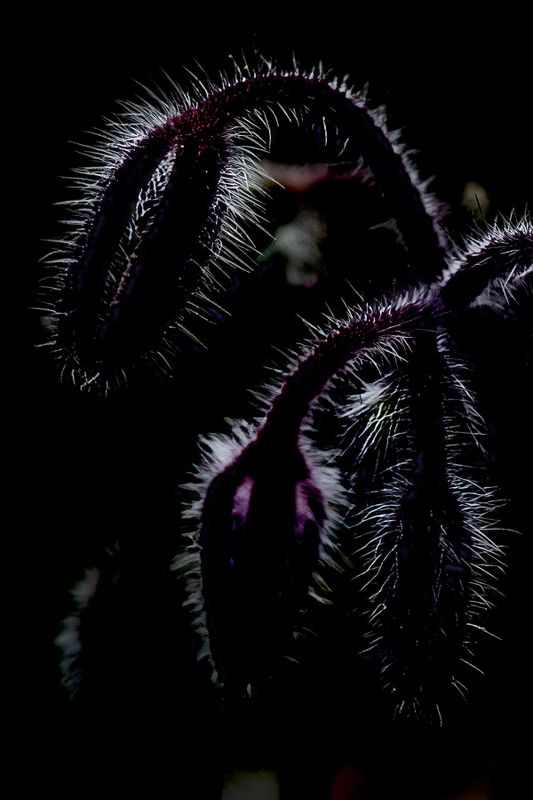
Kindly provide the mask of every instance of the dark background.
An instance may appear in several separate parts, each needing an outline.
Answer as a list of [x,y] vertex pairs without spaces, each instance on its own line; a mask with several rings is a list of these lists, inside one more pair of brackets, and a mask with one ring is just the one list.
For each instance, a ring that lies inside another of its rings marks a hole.
[[[487,189],[494,210],[522,212],[532,196],[531,99],[532,72],[526,30],[511,16],[478,19],[475,24],[447,17],[441,9],[409,20],[380,9],[373,15],[321,8],[319,19],[312,19],[301,5],[296,20],[290,22],[278,8],[264,6],[260,22],[245,15],[184,9],[124,9],[122,19],[110,21],[105,9],[90,4],[64,11],[31,12],[31,20],[21,18],[9,30],[15,49],[6,84],[15,86],[13,124],[10,131],[15,157],[8,150],[5,166],[16,168],[7,193],[16,214],[6,234],[16,245],[5,269],[15,277],[17,317],[9,337],[9,348],[15,355],[13,371],[6,375],[7,398],[14,400],[13,425],[8,425],[7,438],[15,434],[16,447],[8,455],[8,470],[15,478],[15,511],[7,535],[15,544],[15,561],[8,561],[8,576],[16,579],[10,597],[20,639],[8,641],[9,660],[17,673],[16,715],[23,763],[48,772],[50,782],[60,772],[65,735],[54,733],[56,723],[65,725],[65,699],[59,687],[57,655],[51,643],[58,631],[68,589],[119,521],[119,511],[133,486],[114,471],[127,457],[116,452],[119,446],[135,448],[136,431],[131,422],[100,452],[91,440],[100,414],[61,391],[46,361],[33,346],[40,338],[37,315],[29,309],[40,272],[39,261],[49,247],[43,240],[56,236],[58,211],[53,204],[70,196],[59,176],[67,174],[71,166],[84,163],[71,141],[87,140],[85,133],[116,108],[115,100],[136,95],[135,80],[158,83],[162,68],[184,82],[181,64],[194,68],[195,57],[208,71],[229,66],[226,55],[243,51],[252,62],[254,47],[266,55],[289,60],[293,51],[304,66],[321,60],[337,74],[349,73],[356,87],[370,81],[370,99],[388,106],[392,124],[404,127],[404,142],[421,152],[417,159],[423,176],[437,175],[432,189],[451,206],[450,226],[464,229],[465,217],[458,211],[465,182],[475,179]],[[172,458],[161,443],[161,463],[150,469],[148,495],[160,502],[151,524],[173,517],[172,474],[165,471]]]

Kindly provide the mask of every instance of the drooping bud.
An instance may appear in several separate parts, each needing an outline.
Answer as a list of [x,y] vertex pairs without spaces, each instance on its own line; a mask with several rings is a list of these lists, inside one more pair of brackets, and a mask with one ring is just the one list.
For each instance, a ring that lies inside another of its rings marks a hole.
[[339,510],[343,505],[342,481],[337,470],[328,464],[328,455],[314,446],[311,425],[305,426],[313,406],[340,373],[346,371],[352,376],[362,369],[400,360],[415,329],[422,324],[421,308],[430,299],[423,292],[390,305],[364,309],[341,322],[332,320],[295,364],[291,372],[273,392],[266,417],[253,425],[235,425],[231,436],[203,439],[204,460],[198,471],[198,481],[188,487],[194,498],[184,514],[191,527],[174,565],[185,581],[193,624],[199,640],[199,658],[206,657],[213,678],[221,683],[230,697],[256,696],[275,672],[277,662],[290,647],[291,637],[300,627],[313,628],[312,602],[331,602],[329,580],[336,561],[336,529],[340,524]]
[[[300,138],[314,140],[320,130],[317,146],[310,149],[318,161],[329,161],[328,174],[340,171],[355,187],[363,174],[372,186],[373,202],[383,203],[383,211],[369,225],[374,230],[394,230],[408,253],[408,273],[397,277],[404,283],[438,275],[443,265],[444,238],[440,228],[438,207],[417,177],[395,134],[387,132],[382,113],[371,109],[362,96],[326,76],[265,68],[207,88],[194,100],[184,95],[178,103],[163,102],[158,106],[131,106],[125,119],[117,121],[92,150],[97,165],[81,173],[82,196],[69,222],[73,229],[48,261],[53,272],[46,282],[50,291],[41,303],[50,335],[49,345],[62,377],[84,390],[104,394],[127,383],[130,377],[152,371],[163,376],[171,375],[180,354],[203,339],[205,323],[215,319],[224,271],[250,266],[249,254],[257,255],[253,238],[260,226],[261,191],[255,178],[259,159],[273,154],[279,159],[292,150],[279,145],[290,127],[298,129]],[[355,203],[353,214],[355,229],[367,211],[364,199]],[[371,290],[372,270],[363,285]],[[364,164],[360,169],[350,169],[349,164]]]

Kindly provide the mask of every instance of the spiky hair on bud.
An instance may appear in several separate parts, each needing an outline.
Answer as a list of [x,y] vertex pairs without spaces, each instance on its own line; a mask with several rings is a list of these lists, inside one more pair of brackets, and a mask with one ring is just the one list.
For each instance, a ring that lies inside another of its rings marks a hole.
[[492,227],[482,240],[473,241],[438,287],[441,313],[413,337],[410,355],[387,374],[378,371],[355,386],[348,380],[337,395],[338,434],[331,440],[341,452],[339,466],[349,482],[347,526],[353,539],[347,554],[354,566],[353,605],[367,618],[363,657],[375,666],[381,684],[391,696],[397,715],[442,722],[442,708],[449,708],[455,694],[464,697],[475,675],[484,672],[476,662],[484,635],[490,637],[491,613],[498,600],[510,537],[505,523],[507,502],[503,489],[495,484],[496,474],[487,443],[487,424],[472,381],[475,376],[455,335],[457,316],[464,324],[470,309],[485,309],[499,319],[508,317],[525,323],[531,337],[532,259],[531,225],[524,219],[517,226]]
[[415,330],[424,325],[424,303],[433,313],[432,294],[422,290],[381,306],[365,306],[342,320],[329,318],[320,330],[313,325],[314,341],[301,348],[279,385],[267,392],[267,413],[252,423],[233,424],[232,434],[201,439],[202,458],[192,482],[186,485],[192,499],[182,515],[190,527],[182,532],[183,544],[173,566],[185,585],[193,629],[198,640],[198,659],[205,658],[212,679],[221,684],[229,698],[258,696],[271,678],[282,654],[294,658],[291,638],[312,631],[320,612],[318,605],[331,604],[336,571],[339,567],[338,530],[346,510],[341,476],[331,463],[335,453],[321,451],[313,441],[312,410],[341,374],[353,375],[370,368],[392,364],[402,357]]
[[[500,544],[502,493],[492,484],[490,462],[485,449],[485,424],[464,362],[447,328],[455,309],[443,283],[351,312],[343,322],[331,317],[323,327],[311,325],[316,340],[301,351],[278,387],[267,395],[267,414],[250,426],[234,426],[233,439],[216,437],[203,441],[204,457],[195,481],[188,487],[195,497],[184,514],[193,524],[174,566],[184,577],[201,655],[206,657],[214,677],[232,692],[252,694],[260,681],[256,665],[270,665],[281,649],[266,633],[265,621],[296,635],[313,624],[312,610],[302,624],[302,586],[309,592],[310,579],[328,587],[318,547],[324,511],[314,515],[314,543],[304,558],[297,552],[287,559],[291,537],[296,538],[298,485],[303,478],[312,484],[318,471],[308,469],[309,453],[319,454],[311,419],[313,406],[321,406],[335,419],[328,429],[331,435],[337,420],[345,421],[341,436],[332,439],[338,485],[348,486],[341,526],[352,531],[351,545],[343,533],[341,550],[353,566],[354,605],[368,618],[366,657],[375,662],[400,715],[441,720],[441,705],[450,702],[450,691],[465,692],[461,668],[481,672],[475,664],[476,636],[486,630],[484,616],[492,607],[505,561],[505,546]],[[272,604],[286,595],[280,569],[269,571],[276,559],[295,572],[304,564],[300,595],[274,613]],[[524,286],[524,271],[514,269],[505,279],[507,306],[511,306]],[[338,521],[326,535],[339,551]],[[343,407],[337,401],[343,390],[350,396]],[[326,509],[327,495],[320,502]]]
[[499,219],[484,230],[478,229],[464,237],[464,242],[446,270],[442,280],[442,292],[444,300],[450,308],[487,307],[499,312],[511,313],[513,307],[519,305],[513,298],[513,292],[527,293],[532,281],[533,267],[533,223],[529,215],[525,214],[522,218]]
[[353,605],[366,620],[365,646],[359,646],[364,659],[374,664],[381,683],[392,698],[397,715],[441,721],[441,708],[453,700],[453,688],[462,691],[464,667],[479,671],[473,653],[478,632],[485,629],[485,611],[490,610],[498,592],[498,579],[504,567],[504,551],[500,510],[502,497],[491,483],[484,443],[484,424],[468,381],[468,369],[454,354],[443,328],[417,334],[408,357],[395,369],[349,394],[338,415],[341,420],[342,466],[352,480],[346,524],[351,532],[350,558],[354,566]]
[[[215,82],[193,79],[190,94],[171,84],[166,94],[149,93],[149,100],[124,104],[125,112],[110,123],[86,151],[94,163],[77,171],[76,182],[80,197],[69,205],[68,230],[48,259],[49,274],[43,279],[40,306],[50,332],[48,344],[62,378],[83,390],[104,395],[125,384],[133,373],[171,375],[180,355],[202,339],[203,326],[215,321],[225,273],[242,268],[249,270],[256,254],[254,235],[264,224],[260,158],[270,155],[274,134],[279,141],[288,127],[299,129],[304,138],[315,137],[315,158],[338,168],[363,161],[365,176],[369,170],[380,197],[409,254],[409,280],[434,277],[442,270],[446,241],[440,224],[441,208],[421,182],[395,132],[388,132],[381,109],[372,109],[361,94],[322,71],[282,70],[264,61],[256,68],[239,69]],[[283,146],[275,156],[283,159]]]
[[[280,69],[266,62],[255,69],[240,70],[214,84],[196,80],[193,96],[173,86],[166,96],[126,107],[125,116],[111,123],[93,150],[94,165],[80,176],[81,197],[70,221],[72,230],[50,258],[41,310],[50,318],[48,343],[62,378],[80,389],[104,396],[129,382],[172,376],[198,346],[230,295],[228,278],[238,269],[254,274],[259,229],[268,239],[268,186],[281,174],[300,187],[329,180],[333,191],[350,184],[356,198],[341,222],[355,246],[342,246],[332,312],[321,321],[327,292],[321,295],[308,320],[312,338],[294,349],[274,386],[265,390],[261,412],[246,422],[229,422],[230,433],[202,437],[181,523],[179,551],[172,564],[172,589],[183,592],[199,661],[230,702],[265,699],[285,654],[298,662],[299,644],[306,634],[320,632],[332,605],[340,601],[359,667],[362,659],[388,694],[397,716],[441,722],[454,694],[462,697],[467,689],[466,672],[479,673],[480,639],[488,633],[506,565],[506,492],[493,436],[487,387],[495,388],[489,344],[504,333],[514,371],[531,366],[533,313],[533,227],[528,216],[473,233],[449,258],[438,205],[418,178],[395,132],[388,132],[382,110],[369,107],[364,96],[323,72]],[[123,573],[113,553],[74,590],[74,609],[60,637],[65,685],[75,694],[98,658],[90,642]],[[280,243],[291,261],[302,236],[318,262],[324,227],[320,215],[302,215]],[[394,233],[402,250],[384,249],[358,273],[357,254],[375,248],[371,235],[358,250],[354,240],[375,229]],[[362,294],[361,304],[337,313],[346,276]],[[120,595],[126,605],[139,603],[139,583],[134,579]],[[235,368],[232,403],[251,374]],[[274,339],[272,322],[260,343]],[[302,144],[306,154],[301,164],[294,156]],[[230,336],[217,342],[222,353]]]

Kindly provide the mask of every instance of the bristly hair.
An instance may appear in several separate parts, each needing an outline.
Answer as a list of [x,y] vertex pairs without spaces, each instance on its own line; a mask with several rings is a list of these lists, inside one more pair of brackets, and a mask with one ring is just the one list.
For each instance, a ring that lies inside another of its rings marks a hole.
[[423,184],[395,132],[387,130],[383,110],[369,107],[363,95],[322,71],[283,70],[264,60],[255,68],[235,66],[233,75],[221,74],[215,83],[193,77],[191,91],[183,91],[172,81],[166,91],[146,90],[147,100],[122,104],[124,111],[98,134],[95,144],[83,148],[94,163],[75,172],[77,199],[68,204],[67,232],[47,259],[48,275],[43,279],[38,306],[47,319],[50,336],[47,344],[56,361],[61,378],[84,390],[104,395],[125,384],[133,371],[153,370],[163,377],[171,374],[182,350],[200,344],[204,325],[213,324],[221,301],[226,270],[251,269],[255,248],[250,232],[264,224],[259,159],[269,151],[269,138],[281,118],[297,126],[310,114],[327,129],[327,120],[343,121],[390,205],[411,255],[413,280],[436,276],[443,266],[447,243],[440,223],[442,208]]
[[[262,422],[258,420],[254,423],[231,423],[231,433],[200,437],[199,448],[201,457],[190,482],[182,486],[189,496],[182,512],[181,546],[172,564],[172,568],[184,584],[186,595],[184,606],[188,613],[197,643],[197,657],[199,662],[205,662],[209,678],[219,687],[223,686],[212,648],[211,637],[206,616],[204,583],[202,575],[202,549],[200,541],[200,532],[206,495],[213,480],[234,463],[244,448],[254,440]],[[333,465],[334,457],[332,453],[320,452],[303,436],[299,441],[309,469],[308,485],[315,486],[324,502],[325,510],[316,567],[309,577],[308,598],[302,598],[302,614],[306,606],[316,603],[326,605],[332,603],[328,574],[342,570],[346,565],[346,558],[339,550],[336,535],[345,511],[345,501],[342,480],[338,471]],[[287,653],[290,649],[290,641],[286,641]],[[295,632],[298,624],[294,620]]]
[[506,542],[502,492],[495,486],[492,465],[486,445],[486,424],[470,380],[471,372],[447,327],[461,304],[489,308],[500,316],[524,314],[533,294],[530,253],[524,251],[522,238],[531,232],[523,223],[516,231],[515,247],[522,246],[521,259],[486,266],[500,243],[509,251],[513,248],[512,229],[507,227],[504,242],[491,243],[492,252],[481,254],[471,268],[481,265],[486,282],[460,284],[460,271],[443,281],[441,315],[417,335],[408,357],[389,372],[378,371],[372,380],[345,383],[345,400],[336,408],[342,452],[341,467],[351,481],[350,512],[345,523],[353,530],[353,548],[348,552],[357,574],[354,584],[354,606],[367,609],[368,626],[364,656],[377,665],[381,682],[393,697],[396,713],[406,717],[434,719],[442,724],[441,707],[449,702],[450,688],[464,696],[469,672],[483,672],[475,662],[480,635],[489,634],[491,613],[505,566]]
[[[485,615],[490,612],[504,566],[505,548],[500,542],[502,497],[490,480],[490,468],[484,443],[485,427],[473,389],[469,385],[468,367],[455,351],[446,329],[448,314],[436,288],[420,289],[389,302],[348,311],[346,320],[328,317],[323,325],[310,325],[314,338],[292,356],[292,364],[279,371],[284,377],[277,386],[260,394],[266,414],[252,425],[234,424],[232,436],[203,440],[204,456],[195,481],[187,487],[194,496],[184,515],[193,525],[185,535],[185,544],[174,565],[185,580],[196,633],[201,642],[200,657],[207,657],[214,680],[218,676],[205,609],[206,593],[202,563],[202,529],[209,492],[224,473],[235,472],[243,455],[263,437],[276,413],[288,418],[290,405],[281,398],[308,393],[298,411],[299,446],[325,463],[315,438],[313,416],[315,407],[341,421],[340,433],[327,460],[336,466],[329,477],[343,487],[340,517],[337,513],[325,539],[333,544],[334,562],[339,564],[339,554],[349,559],[342,565],[353,573],[356,611],[368,617],[366,656],[377,662],[383,684],[394,697],[396,712],[402,716],[441,720],[441,704],[448,702],[449,689],[466,692],[461,669],[482,670],[475,665],[476,638],[486,631]],[[370,339],[359,353],[338,347],[348,328],[370,318],[375,329],[380,315],[390,315],[383,339]],[[308,597],[334,604],[322,555],[312,576],[327,595],[308,588]],[[294,638],[313,630],[314,609],[301,607],[293,622]],[[346,553],[346,532],[340,554],[338,529],[352,529],[352,548]],[[344,393],[349,395],[342,407],[337,398]],[[326,371],[322,371],[326,352],[330,358]],[[327,340],[335,341],[335,349],[327,350]]]
[[[294,584],[305,560],[311,558],[300,577],[307,588],[294,599],[296,606],[286,610],[294,640],[316,631],[316,618],[321,615],[316,604],[332,605],[335,573],[348,565],[338,546],[338,534],[347,511],[342,479],[335,465],[337,453],[319,448],[314,440],[313,416],[315,405],[325,403],[338,379],[352,380],[364,370],[388,367],[405,358],[413,331],[423,324],[421,308],[433,295],[420,289],[394,301],[348,311],[345,320],[324,317],[323,327],[311,326],[314,340],[303,345],[287,367],[280,371],[285,376],[277,385],[261,393],[265,415],[252,423],[231,423],[232,433],[200,439],[202,457],[192,482],[185,487],[191,498],[183,513],[187,528],[182,532],[182,547],[173,565],[185,586],[198,646],[198,659],[206,659],[212,679],[224,685],[232,680],[228,659],[238,665],[233,670],[238,673],[247,656],[235,652],[251,647],[252,625],[261,633],[259,619],[249,620],[249,628],[238,637],[220,633],[220,629],[249,614],[253,596],[240,595],[225,614],[221,611],[231,584],[238,585],[233,546],[226,553],[222,541],[235,539],[235,514],[249,541],[258,540],[259,532],[245,527],[253,502],[270,483],[277,489],[266,493],[268,510],[264,507],[260,520],[280,504],[279,518],[271,524],[283,531],[288,525],[289,537],[278,543],[273,531],[258,545],[262,571],[268,572],[269,550],[281,547],[284,552],[279,558],[295,572],[289,583]],[[317,545],[289,555],[293,544],[311,531],[297,522],[302,517],[319,532]],[[291,482],[292,500],[287,511],[279,499],[281,474]],[[297,650],[285,636],[283,646],[289,659],[298,660]],[[301,511],[302,492],[315,503],[313,513]],[[238,690],[252,694],[256,689],[253,680],[244,679]],[[233,565],[223,579],[217,575],[226,560]],[[233,641],[229,654],[220,653],[228,637]],[[245,573],[254,572],[254,555],[244,567]],[[277,597],[289,590],[279,583]],[[403,324],[393,321],[397,313]],[[276,616],[271,608],[268,618]],[[289,523],[282,517],[288,513]],[[293,466],[293,446],[296,459]]]
[[463,308],[469,306],[488,306],[497,311],[509,310],[513,303],[508,303],[510,294],[531,282],[531,277],[533,270],[533,223],[530,216],[527,212],[519,219],[511,219],[500,218],[483,230],[479,225],[476,230],[464,237],[463,245],[457,251],[442,279],[442,294],[447,304],[452,308]]
[[466,693],[464,671],[482,672],[475,662],[476,643],[482,633],[490,634],[487,623],[505,563],[501,494],[492,483],[490,461],[484,443],[486,431],[474,391],[469,384],[469,369],[456,352],[446,330],[446,312],[415,337],[408,357],[386,372],[376,370],[374,378],[358,384],[348,381],[344,389],[345,400],[337,412],[342,469],[350,483],[349,500],[350,510],[345,523],[352,533],[352,546],[348,554],[354,566],[353,606],[368,619],[363,658],[374,664],[381,683],[391,696],[397,715],[442,722],[442,706],[450,702],[451,689]]
[[[125,107],[88,151],[94,165],[78,174],[79,199],[71,204],[70,229],[48,260],[49,276],[43,280],[41,310],[49,319],[49,345],[62,380],[103,397],[134,378],[169,377],[202,342],[207,327],[216,323],[233,270],[253,271],[257,258],[254,230],[267,235],[265,179],[260,162],[282,124],[319,129],[325,147],[345,125],[337,157],[351,147],[357,169],[381,196],[409,254],[409,279],[397,278],[389,261],[391,295],[384,300],[365,299],[307,323],[311,337],[288,354],[274,381],[257,393],[261,408],[246,421],[227,421],[230,432],[201,437],[181,519],[179,551],[171,566],[184,590],[199,661],[229,699],[259,699],[284,656],[298,662],[302,638],[320,633],[332,606],[349,596],[346,630],[353,635],[354,656],[371,668],[398,716],[441,722],[451,695],[465,696],[468,681],[463,672],[482,673],[476,661],[482,635],[492,636],[492,614],[506,566],[505,500],[489,434],[491,419],[482,400],[484,357],[473,367],[464,332],[472,320],[484,320],[498,333],[506,326],[531,358],[533,350],[533,226],[529,216],[502,221],[470,235],[452,256],[441,226],[441,208],[421,183],[395,132],[388,131],[382,109],[371,109],[364,96],[321,71],[283,70],[264,60],[258,67],[220,76],[217,84],[195,77],[190,95],[171,83],[167,92]],[[63,682],[73,695],[79,692],[91,654],[90,631],[98,627],[108,594],[119,574],[114,550],[101,568],[89,570],[73,592],[74,609],[57,641],[63,651]],[[521,349],[514,364],[526,363]]]

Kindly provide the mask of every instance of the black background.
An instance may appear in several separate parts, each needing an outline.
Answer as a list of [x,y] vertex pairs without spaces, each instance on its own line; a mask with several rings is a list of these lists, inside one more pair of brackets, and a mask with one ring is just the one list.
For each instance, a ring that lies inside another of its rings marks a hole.
[[[15,50],[7,71],[6,88],[14,87],[13,114],[5,165],[15,167],[7,198],[15,213],[6,235],[16,245],[4,269],[16,279],[15,323],[9,329],[9,350],[15,355],[13,367],[5,372],[7,398],[15,401],[6,436],[17,444],[8,457],[8,471],[15,476],[15,508],[6,538],[15,543],[15,558],[7,565],[8,577],[14,577],[10,600],[20,638],[8,640],[8,659],[21,680],[15,696],[23,764],[37,766],[46,761],[49,781],[61,772],[63,738],[54,733],[55,721],[65,724],[64,698],[59,686],[56,653],[51,643],[58,630],[66,593],[118,520],[101,520],[109,500],[115,515],[131,485],[113,473],[114,448],[123,445],[135,449],[135,428],[122,432],[101,453],[91,444],[91,429],[99,415],[60,390],[45,359],[33,347],[40,337],[37,315],[29,309],[40,272],[39,260],[50,247],[42,240],[56,236],[58,211],[53,204],[70,196],[59,176],[83,161],[70,142],[88,139],[84,133],[114,111],[116,99],[130,97],[139,91],[133,80],[160,82],[161,66],[181,81],[181,64],[194,68],[195,58],[210,71],[229,66],[226,55],[244,53],[253,62],[254,47],[268,56],[290,59],[293,51],[305,67],[321,60],[337,74],[350,73],[356,86],[370,81],[370,98],[388,106],[393,124],[404,128],[404,141],[421,152],[417,160],[423,176],[437,175],[432,189],[454,209],[458,209],[465,182],[474,179],[486,187],[496,209],[523,211],[532,196],[531,99],[532,72],[526,29],[510,14],[500,19],[485,17],[472,24],[434,12],[409,19],[380,9],[373,15],[324,7],[312,14],[300,5],[297,20],[289,21],[279,8],[264,6],[261,21],[237,13],[209,12],[205,9],[141,7],[121,10],[122,17],[111,20],[106,9],[90,4],[61,11],[34,11],[7,28]],[[162,502],[156,517],[166,521],[173,515],[172,474],[155,464],[148,493]],[[465,218],[452,212],[451,225],[462,226]],[[163,466],[172,460],[161,444]],[[36,753],[54,753],[41,760]]]

